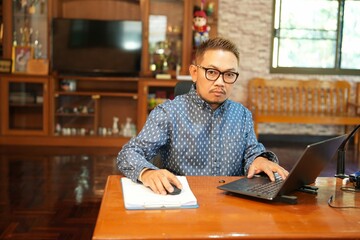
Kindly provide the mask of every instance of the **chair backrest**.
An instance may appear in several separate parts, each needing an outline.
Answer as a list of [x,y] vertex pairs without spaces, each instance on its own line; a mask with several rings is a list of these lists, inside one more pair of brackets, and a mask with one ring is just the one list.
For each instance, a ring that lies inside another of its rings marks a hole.
[[175,94],[175,98],[176,96],[188,93],[191,88],[191,87],[193,83],[192,81],[180,81],[175,85],[174,96]]
[[[356,93],[355,98],[356,110],[356,114],[360,115],[360,82],[356,83]],[[360,133],[359,136],[360,138]],[[360,148],[360,143],[359,146]]]
[[311,80],[301,81],[303,80],[276,79],[266,80],[260,78],[249,80],[248,96],[250,109],[255,109],[259,112],[282,112],[313,113],[320,113],[335,114],[347,112],[347,105],[351,87],[349,83],[345,81],[333,81]]

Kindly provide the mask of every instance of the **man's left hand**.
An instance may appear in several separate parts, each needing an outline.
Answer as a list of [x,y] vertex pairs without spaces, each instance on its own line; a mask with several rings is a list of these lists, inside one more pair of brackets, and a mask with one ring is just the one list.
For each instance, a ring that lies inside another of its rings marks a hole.
[[250,166],[249,168],[247,178],[251,178],[256,174],[263,172],[268,175],[271,181],[275,181],[275,178],[274,173],[278,173],[281,178],[285,180],[289,173],[289,172],[278,164],[267,159],[268,158],[261,157],[257,157]]

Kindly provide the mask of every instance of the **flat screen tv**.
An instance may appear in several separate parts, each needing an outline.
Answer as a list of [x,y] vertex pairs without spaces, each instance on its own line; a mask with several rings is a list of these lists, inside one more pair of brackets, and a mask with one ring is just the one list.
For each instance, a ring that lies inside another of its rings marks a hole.
[[122,76],[138,76],[140,72],[141,68],[142,34],[142,21],[106,20],[74,19],[58,18],[52,19],[52,29],[51,56],[52,70],[62,74],[103,75]]

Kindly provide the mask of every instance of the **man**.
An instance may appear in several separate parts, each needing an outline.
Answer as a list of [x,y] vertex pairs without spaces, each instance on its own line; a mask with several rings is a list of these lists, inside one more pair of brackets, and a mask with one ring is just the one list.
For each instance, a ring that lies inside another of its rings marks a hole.
[[[175,175],[246,175],[250,178],[259,173],[263,172],[267,174],[271,180],[275,180],[274,173],[278,173],[284,180],[289,173],[278,164],[278,160],[274,153],[266,151],[263,145],[257,141],[254,131],[251,112],[239,103],[228,100],[239,74],[239,51],[233,43],[223,38],[214,38],[206,41],[198,47],[195,57],[195,63],[188,68],[194,83],[189,93],[179,96],[156,107],[150,114],[144,127],[137,137],[133,138],[123,147],[118,156],[117,163],[119,170],[126,176],[147,186],[157,193],[162,194],[173,191],[175,186],[181,189],[182,187]],[[162,170],[153,165],[150,161],[158,154],[160,155]]]

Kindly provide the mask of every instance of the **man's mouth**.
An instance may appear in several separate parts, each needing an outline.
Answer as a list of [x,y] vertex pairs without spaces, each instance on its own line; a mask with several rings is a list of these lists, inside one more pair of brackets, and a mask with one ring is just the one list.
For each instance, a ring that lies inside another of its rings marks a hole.
[[216,95],[216,96],[225,95],[225,91],[224,91],[220,89],[215,89],[217,90],[211,90],[210,92]]

